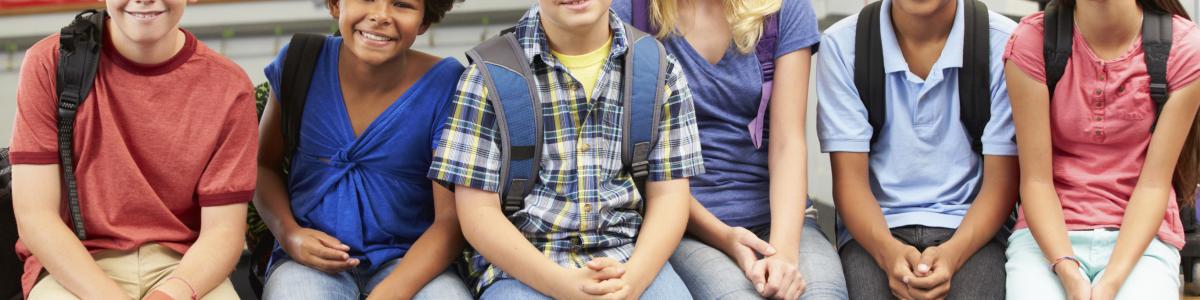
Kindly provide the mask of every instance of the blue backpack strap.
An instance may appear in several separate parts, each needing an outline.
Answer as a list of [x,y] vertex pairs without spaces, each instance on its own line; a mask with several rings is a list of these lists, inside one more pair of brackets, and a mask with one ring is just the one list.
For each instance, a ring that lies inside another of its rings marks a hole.
[[541,102],[538,96],[529,62],[513,34],[507,33],[490,39],[468,51],[467,56],[478,68],[488,89],[487,100],[495,111],[497,130],[500,135],[501,163],[500,178],[500,196],[502,208],[506,216],[511,216],[524,208],[524,199],[530,193],[539,173],[543,130]]
[[654,37],[626,25],[626,30],[630,46],[625,58],[623,85],[622,148],[622,165],[632,176],[643,201],[647,198],[645,185],[649,174],[649,157],[659,133],[660,110],[664,102],[664,84],[667,66],[665,49]]
[[1149,94],[1155,105],[1155,121],[1152,125],[1151,130],[1153,132],[1159,116],[1169,97],[1169,92],[1167,78],[1167,65],[1169,53],[1172,47],[1173,28],[1172,15],[1157,11],[1146,9],[1144,13],[1142,28],[1142,46],[1144,50],[1144,58],[1150,80],[1149,85]]

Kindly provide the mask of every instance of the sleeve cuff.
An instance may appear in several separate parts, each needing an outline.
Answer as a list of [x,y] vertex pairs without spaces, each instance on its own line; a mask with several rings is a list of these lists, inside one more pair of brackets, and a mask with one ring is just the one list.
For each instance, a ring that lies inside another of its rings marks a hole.
[[870,152],[870,140],[820,140],[821,150],[823,153],[838,152]]
[[199,198],[199,203],[201,207],[219,206],[223,205],[243,203],[250,202],[252,199],[254,191],[246,191],[206,195],[201,195]]
[[1017,146],[1013,143],[992,143],[984,142],[983,145],[983,151],[982,151],[984,155],[1005,156],[1017,156]]
[[57,152],[10,152],[10,161],[12,165],[21,164],[41,165],[50,164],[59,164],[59,158]]

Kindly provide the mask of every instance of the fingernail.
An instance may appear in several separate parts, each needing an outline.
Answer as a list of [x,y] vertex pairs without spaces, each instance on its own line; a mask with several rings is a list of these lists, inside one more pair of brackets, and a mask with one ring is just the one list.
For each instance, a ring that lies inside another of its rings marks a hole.
[[762,293],[764,289],[764,285],[761,283],[760,283],[756,285],[756,288],[759,293]]
[[930,268],[928,265],[924,264],[919,264],[917,268],[918,271],[921,272],[929,272]]
[[776,249],[774,247],[770,246],[768,246],[767,250],[768,254],[774,254],[776,253]]
[[902,282],[906,284],[908,284],[910,280],[910,277],[908,276],[906,276],[902,278]]

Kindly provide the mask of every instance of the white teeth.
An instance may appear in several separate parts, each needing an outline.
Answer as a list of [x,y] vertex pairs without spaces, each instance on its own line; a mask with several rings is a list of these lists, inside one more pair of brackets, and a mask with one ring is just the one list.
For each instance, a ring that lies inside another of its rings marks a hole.
[[136,19],[150,19],[160,14],[160,12],[139,13],[131,12],[127,12],[127,15],[128,14]]
[[387,37],[374,34],[362,31],[358,32],[364,37],[371,40],[380,41],[389,41],[393,39]]

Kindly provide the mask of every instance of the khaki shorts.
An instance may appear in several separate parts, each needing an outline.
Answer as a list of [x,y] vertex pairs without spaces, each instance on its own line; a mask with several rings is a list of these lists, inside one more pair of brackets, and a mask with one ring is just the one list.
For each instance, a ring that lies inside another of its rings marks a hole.
[[[182,256],[168,248],[157,244],[147,244],[134,251],[103,251],[92,254],[100,268],[126,292],[132,299],[140,299],[156,287],[165,283],[164,281],[174,270],[180,261]],[[29,299],[79,299],[43,270],[29,294]],[[231,283],[228,279],[201,298],[222,300],[227,299],[239,299]]]

